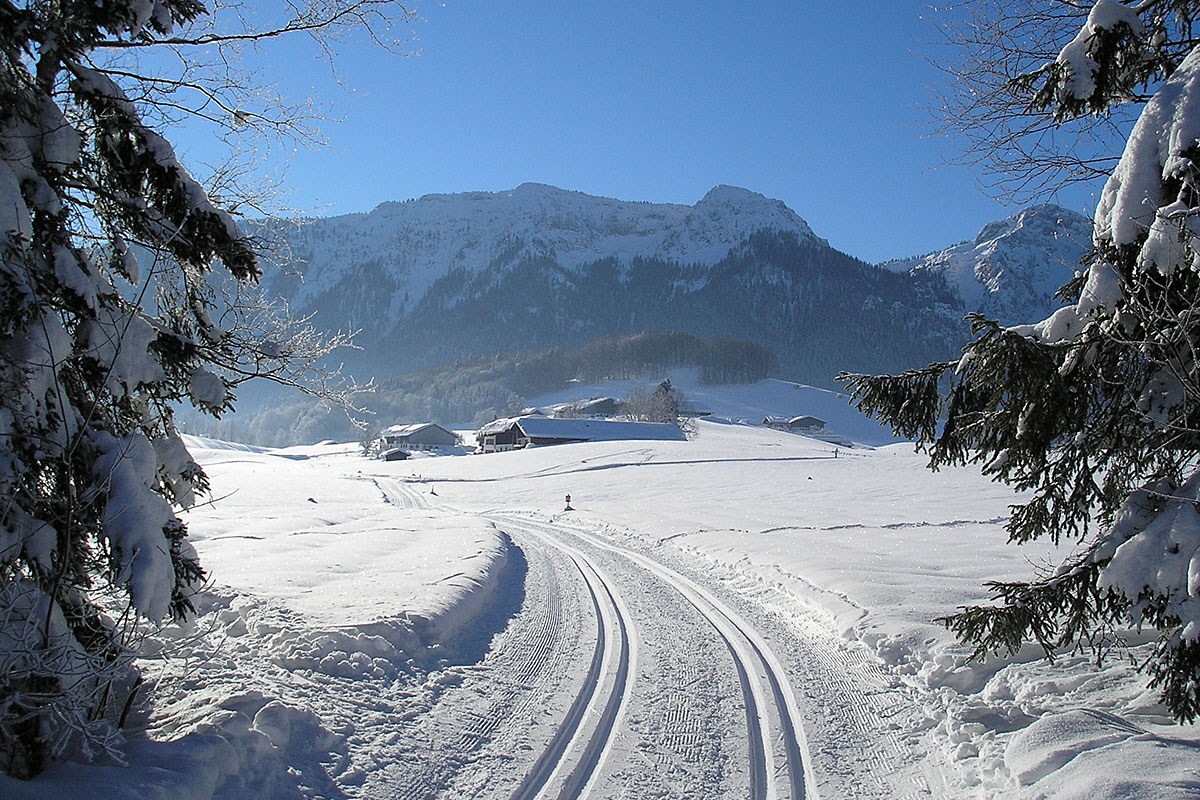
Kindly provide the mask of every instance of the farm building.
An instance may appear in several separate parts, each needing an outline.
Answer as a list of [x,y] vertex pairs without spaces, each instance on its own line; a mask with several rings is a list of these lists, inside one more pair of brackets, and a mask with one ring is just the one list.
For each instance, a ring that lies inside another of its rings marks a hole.
[[452,447],[459,442],[456,434],[434,423],[415,423],[417,424],[398,425],[387,428],[381,433],[381,450],[385,451],[398,448],[406,450],[432,450],[445,447]]
[[581,417],[603,417],[614,416],[622,412],[623,402],[615,397],[597,397],[587,400],[581,400],[561,406],[555,409],[555,416],[564,418]]
[[792,417],[770,416],[763,419],[762,426],[791,433],[806,433],[822,431],[826,424],[824,420],[808,415],[803,415]]
[[481,452],[497,452],[518,449],[531,445],[535,446],[590,441],[646,440],[685,441],[686,437],[677,425],[666,423],[626,422],[592,419],[567,419],[536,417],[498,419],[480,429],[477,438]]
[[516,423],[522,419],[545,418],[536,416],[525,416],[522,417],[499,418],[481,427],[476,434],[477,448],[478,452],[499,452],[508,451],[522,447],[528,442],[526,437],[519,445],[517,440],[522,439],[523,435]]

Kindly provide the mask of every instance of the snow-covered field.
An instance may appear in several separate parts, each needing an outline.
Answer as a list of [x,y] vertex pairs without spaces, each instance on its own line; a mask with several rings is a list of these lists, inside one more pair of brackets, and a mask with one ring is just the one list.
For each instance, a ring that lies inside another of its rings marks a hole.
[[[426,457],[390,463],[365,459],[352,446],[330,445],[264,451],[195,440],[191,449],[212,477],[216,501],[188,514],[193,539],[213,578],[196,620],[185,629],[167,629],[143,642],[146,706],[127,748],[129,765],[58,765],[30,785],[0,778],[4,798],[294,798],[773,797],[874,798],[965,797],[1176,798],[1200,796],[1200,729],[1171,724],[1124,655],[1096,669],[1086,655],[1065,655],[1049,666],[1032,650],[1015,659],[971,664],[933,617],[985,598],[983,580],[1024,576],[1060,556],[1046,547],[1007,546],[1002,526],[1011,492],[966,470],[929,473],[908,445],[846,448],[741,424],[704,421],[694,441],[578,444],[478,456]],[[696,399],[734,418],[787,412],[752,398],[798,390],[784,384]],[[830,405],[830,428],[863,440],[879,434]]]

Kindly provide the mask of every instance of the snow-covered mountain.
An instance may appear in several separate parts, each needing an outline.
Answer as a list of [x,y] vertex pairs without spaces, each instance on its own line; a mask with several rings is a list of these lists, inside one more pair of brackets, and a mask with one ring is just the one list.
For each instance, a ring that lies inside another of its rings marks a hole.
[[1086,217],[1054,205],[1042,205],[1025,209],[1010,217],[986,225],[974,239],[929,255],[889,262],[881,266],[892,271],[916,274],[925,273],[940,275],[957,295],[962,310],[980,312],[1005,324],[1029,323],[1045,318],[1061,304],[1053,297],[1058,289],[1072,278],[1091,242],[1092,224]]
[[271,273],[265,287],[328,329],[356,329],[361,350],[347,359],[352,375],[384,377],[472,356],[580,344],[602,336],[665,330],[754,341],[775,349],[783,376],[830,388],[838,371],[891,371],[954,355],[968,334],[961,316],[970,309],[999,314],[1013,323],[1037,319],[1070,268],[1052,265],[1078,261],[1086,220],[1059,209],[1034,209],[987,227],[974,242],[879,269],[834,249],[784,203],[744,189],[718,185],[693,206],[614,200],[537,184],[524,184],[508,192],[429,195],[415,200],[382,204],[369,213],[320,219],[275,228],[298,263],[294,273]]
[[[716,186],[693,206],[615,200],[528,182],[510,191],[427,195],[415,200],[383,203],[369,213],[305,221],[298,229],[284,232],[294,255],[302,260],[303,283],[289,293],[293,302],[302,307],[319,305],[322,297],[332,292],[355,294],[365,278],[373,289],[374,307],[389,321],[413,310],[436,281],[454,271],[470,277],[505,270],[522,261],[548,257],[563,269],[576,272],[597,261],[614,258],[626,265],[637,257],[686,264],[715,265],[749,234],[764,229],[794,233],[800,238],[820,242],[806,222],[780,201],[732,186]],[[370,319],[360,323],[374,328]]]

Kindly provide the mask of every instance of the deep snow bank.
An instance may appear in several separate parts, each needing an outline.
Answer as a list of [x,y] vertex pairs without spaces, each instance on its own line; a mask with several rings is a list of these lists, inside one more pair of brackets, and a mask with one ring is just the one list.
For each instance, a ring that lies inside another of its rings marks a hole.
[[210,475],[215,503],[194,508],[185,519],[213,586],[197,598],[197,616],[184,626],[163,628],[143,641],[139,661],[146,683],[125,752],[128,765],[59,763],[27,784],[0,775],[0,797],[10,800],[101,798],[107,800],[338,797],[363,777],[357,764],[372,747],[357,729],[356,714],[394,687],[416,686],[404,700],[419,708],[438,688],[425,680],[430,671],[456,659],[468,641],[491,633],[473,629],[509,595],[521,592],[521,576],[510,565],[512,541],[488,522],[431,506],[436,489],[397,473],[364,478],[359,471],[372,465],[346,444],[267,450],[192,438],[189,451]]
[[428,645],[444,644],[469,625],[498,592],[511,545],[506,536],[482,519],[432,507],[437,488],[405,475],[401,464],[394,464],[382,475],[363,475],[374,466],[348,445],[322,445],[252,453],[217,449],[196,449],[193,454],[209,475],[217,503],[194,509],[187,518],[190,535],[215,583],[259,598],[276,600],[303,617],[309,627],[334,630],[351,628],[398,639],[393,644],[409,647],[401,630],[410,629]]
[[1006,749],[1006,761],[1020,788],[1034,791],[1036,797],[1052,797],[1058,800],[1153,800],[1196,796],[1200,785],[1196,765],[1200,760],[1200,742],[1156,736],[1120,717],[1093,710],[1080,709],[1044,716],[1013,736]]

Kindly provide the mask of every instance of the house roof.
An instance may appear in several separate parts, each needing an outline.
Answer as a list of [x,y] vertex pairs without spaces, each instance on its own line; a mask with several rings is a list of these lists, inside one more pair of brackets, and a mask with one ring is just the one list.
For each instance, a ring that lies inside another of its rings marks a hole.
[[763,424],[785,425],[796,426],[802,425],[813,426],[825,426],[825,420],[809,415],[803,415],[791,417],[778,416],[772,415],[764,418]]
[[436,423],[412,423],[403,425],[395,425],[388,428],[383,431],[383,435],[405,435],[409,436],[431,428],[436,428],[448,434],[452,433]]
[[525,417],[515,421],[528,438],[563,439],[585,441],[648,440],[685,441],[686,437],[677,425],[668,423],[628,422],[588,419],[566,419],[535,417]]
[[593,409],[614,408],[621,405],[621,401],[613,397],[598,397],[587,400],[579,401],[569,405],[583,412],[586,412]]
[[499,418],[488,423],[479,428],[477,432],[477,436],[483,436],[500,433],[509,429],[516,422],[520,419],[524,419],[526,417],[506,417]]

